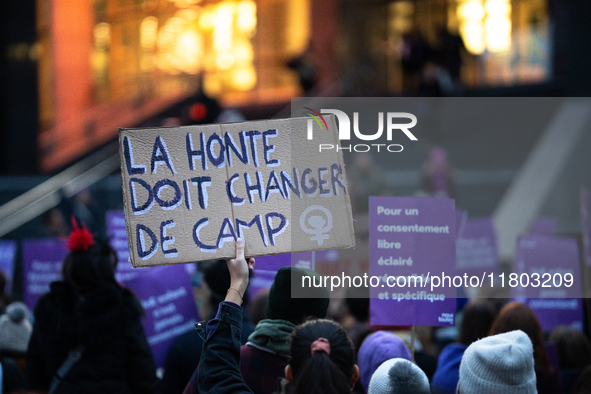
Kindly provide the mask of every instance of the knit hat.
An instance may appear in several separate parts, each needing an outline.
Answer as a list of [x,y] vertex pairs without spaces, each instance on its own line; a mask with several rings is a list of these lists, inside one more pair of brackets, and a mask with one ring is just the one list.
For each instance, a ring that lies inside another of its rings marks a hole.
[[450,343],[440,353],[437,364],[437,369],[433,376],[431,386],[434,394],[455,394],[459,378],[459,370],[462,357],[467,347],[466,345],[458,343]]
[[400,358],[393,358],[382,363],[373,374],[369,386],[368,394],[430,394],[429,380],[423,371],[416,365],[408,360]]
[[459,383],[463,394],[537,394],[536,383],[536,377],[534,369],[533,348],[531,341],[521,329],[509,332],[487,337],[477,341],[470,345],[465,352],[460,366]]
[[411,353],[404,341],[394,334],[386,331],[379,331],[370,335],[365,339],[360,348],[358,354],[358,365],[360,369],[360,382],[367,393],[371,377],[381,364],[388,360],[395,358],[402,358],[407,360],[411,360]]
[[292,283],[294,290],[302,290],[302,276],[308,276],[317,277],[319,276],[316,272],[306,269],[290,267],[283,267],[276,274],[268,296],[265,313],[266,319],[278,319],[290,321],[295,324],[299,324],[308,317],[321,318],[325,318],[327,314],[329,302],[329,293],[326,287],[314,287],[306,288],[306,298],[292,298]]
[[22,302],[12,302],[6,309],[6,313],[0,316],[0,351],[9,352],[26,353],[29,341],[32,331],[32,327],[30,323],[27,319],[28,309]]

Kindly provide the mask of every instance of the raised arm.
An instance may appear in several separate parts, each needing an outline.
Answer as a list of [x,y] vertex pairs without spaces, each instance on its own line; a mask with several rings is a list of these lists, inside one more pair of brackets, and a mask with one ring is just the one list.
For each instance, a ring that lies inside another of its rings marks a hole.
[[240,336],[242,325],[242,310],[240,306],[249,280],[249,271],[254,270],[254,259],[244,259],[244,242],[239,238],[236,242],[236,259],[226,260],[230,273],[231,283],[224,302],[220,303],[216,318],[207,323],[207,327],[199,327],[206,330],[207,335],[199,365],[198,390],[201,394],[244,393],[252,393],[249,387],[245,384],[240,371]]

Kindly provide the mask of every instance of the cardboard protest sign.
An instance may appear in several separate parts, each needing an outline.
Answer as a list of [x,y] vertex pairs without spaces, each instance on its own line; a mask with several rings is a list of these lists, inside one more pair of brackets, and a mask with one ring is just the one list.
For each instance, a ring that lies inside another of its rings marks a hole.
[[579,252],[577,243],[574,238],[566,238],[547,235],[527,235],[519,238],[515,257],[514,275],[504,277],[504,285],[512,287],[512,297],[529,305],[535,312],[544,330],[549,331],[559,325],[569,325],[579,329],[583,328],[582,287],[580,279]]
[[146,313],[143,323],[145,333],[157,366],[163,367],[168,349],[176,337],[189,331],[195,329],[195,324],[199,319],[188,273],[183,266],[168,266],[149,269],[134,278],[126,280],[125,286],[132,290],[140,300]]
[[26,239],[22,241],[23,270],[24,282],[24,303],[32,310],[40,296],[49,291],[49,287],[50,283],[57,280],[61,280],[61,271],[63,262],[66,256],[69,252],[66,241],[58,238],[48,238],[46,239]]
[[456,220],[455,202],[451,199],[432,198],[370,197],[370,304],[370,324],[378,326],[420,325],[439,326],[451,326],[455,325],[456,299],[456,287],[433,287],[430,278],[434,275],[453,275],[455,268],[456,234],[455,226]]
[[131,262],[134,267],[172,264],[235,257],[234,239],[239,237],[245,238],[247,256],[255,256],[354,247],[353,224],[342,152],[318,151],[318,143],[337,144],[335,117],[328,116],[325,130],[314,124],[314,142],[307,140],[308,118],[299,118],[213,125],[139,129],[120,129],[119,134],[126,221]]
[[123,283],[138,276],[141,271],[134,270],[129,260],[129,251],[127,238],[127,234],[124,215],[124,211],[108,211],[106,214],[107,233],[109,237],[111,246],[117,253],[118,262],[115,275],[118,282]]
[[12,287],[14,272],[14,266],[16,254],[17,243],[13,240],[0,240],[0,270],[4,275],[6,279],[5,291],[8,295],[12,293]]
[[491,218],[473,218],[466,221],[462,235],[457,239],[456,262],[457,274],[466,273],[470,275],[475,275],[480,276],[484,273],[488,274],[499,272],[499,260],[498,255],[495,229]]
[[[118,263],[116,273],[116,278],[118,282],[122,283],[137,276],[142,272],[146,271],[134,269],[130,262],[126,228],[124,210],[112,210],[106,212],[107,233],[109,237],[111,245],[116,252],[118,257]],[[188,264],[184,266],[189,275],[193,275],[196,269],[195,265]]]

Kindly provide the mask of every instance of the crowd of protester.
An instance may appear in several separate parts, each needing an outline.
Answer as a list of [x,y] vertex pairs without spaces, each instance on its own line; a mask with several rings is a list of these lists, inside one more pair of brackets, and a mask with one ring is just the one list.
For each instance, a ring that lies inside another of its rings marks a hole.
[[[159,376],[141,323],[144,310],[135,295],[115,280],[116,254],[105,240],[95,239],[85,228],[74,228],[68,241],[70,251],[64,261],[61,280],[52,284],[49,292],[40,298],[32,314],[23,303],[11,301],[0,287],[0,374],[2,393],[152,393],[156,394],[233,393],[360,393],[375,394],[398,393],[479,393],[536,393],[579,394],[591,392],[591,343],[584,332],[566,326],[544,333],[534,312],[522,303],[487,299],[473,299],[466,303],[458,300],[457,327],[453,334],[439,335],[431,327],[418,327],[412,346],[408,329],[374,330],[369,324],[369,300],[349,291],[338,322],[329,313],[330,295],[326,288],[314,288],[308,298],[291,298],[292,285],[303,275],[319,275],[301,268],[285,267],[279,270],[270,289],[249,300],[247,289],[255,261],[244,257],[244,244],[238,239],[236,259],[213,261],[203,265],[202,274],[209,291],[208,307],[211,312],[207,323],[199,323],[196,329],[178,337],[169,350],[163,372]],[[0,273],[0,286],[6,282]]]

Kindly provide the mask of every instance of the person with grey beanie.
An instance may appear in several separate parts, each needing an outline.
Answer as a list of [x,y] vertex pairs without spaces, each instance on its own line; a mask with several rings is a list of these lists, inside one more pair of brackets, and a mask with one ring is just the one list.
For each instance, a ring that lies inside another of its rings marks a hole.
[[29,311],[25,304],[21,302],[14,302],[6,307],[6,313],[0,317],[0,354],[16,358],[24,356],[26,353],[33,328],[27,317]]
[[536,376],[534,368],[533,345],[527,334],[520,330],[516,330],[505,333],[491,336],[475,342],[466,349],[460,365],[458,391],[463,394],[537,394],[536,381]]
[[430,394],[429,380],[423,371],[415,364],[407,359],[399,358],[394,358],[385,361],[378,367],[372,376],[369,385],[368,394]]
[[32,331],[32,326],[28,319],[29,309],[21,302],[13,302],[7,306],[5,313],[0,316],[0,369],[2,373],[0,392],[9,393],[24,393],[26,388],[26,382],[25,377],[19,366],[24,364],[24,360]]

